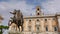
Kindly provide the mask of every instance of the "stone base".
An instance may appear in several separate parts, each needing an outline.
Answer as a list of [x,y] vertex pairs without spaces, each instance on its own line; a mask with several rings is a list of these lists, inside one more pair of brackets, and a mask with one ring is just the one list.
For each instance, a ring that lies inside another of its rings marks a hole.
[[8,34],[22,34],[22,32],[16,31],[9,31]]
[[25,34],[58,34],[58,32],[22,32]]
[[60,33],[56,32],[25,32],[13,31],[9,31],[8,34],[60,34]]

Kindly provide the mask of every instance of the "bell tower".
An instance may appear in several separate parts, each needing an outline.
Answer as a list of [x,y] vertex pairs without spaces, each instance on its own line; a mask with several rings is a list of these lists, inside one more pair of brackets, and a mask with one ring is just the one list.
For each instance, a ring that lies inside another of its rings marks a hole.
[[40,6],[37,6],[36,9],[36,16],[41,16],[41,11]]

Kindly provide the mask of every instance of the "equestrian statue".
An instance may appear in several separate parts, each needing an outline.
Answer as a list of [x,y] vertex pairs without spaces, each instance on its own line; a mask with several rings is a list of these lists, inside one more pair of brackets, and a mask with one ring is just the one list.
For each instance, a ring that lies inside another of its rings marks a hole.
[[21,31],[23,31],[23,16],[20,10],[14,10],[13,12],[9,12],[15,16],[11,17],[12,20],[10,20],[12,25],[13,22],[14,23],[16,24],[20,32],[20,28],[21,26]]

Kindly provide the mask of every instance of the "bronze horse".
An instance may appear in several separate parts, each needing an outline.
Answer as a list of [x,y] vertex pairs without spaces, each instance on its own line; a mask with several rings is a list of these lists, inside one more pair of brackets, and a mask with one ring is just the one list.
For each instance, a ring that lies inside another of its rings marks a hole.
[[23,16],[21,12],[19,11],[21,10],[14,10],[14,12],[9,12],[14,15],[12,19],[12,23],[15,23],[18,27],[20,31],[19,25],[20,26],[21,26],[23,32]]

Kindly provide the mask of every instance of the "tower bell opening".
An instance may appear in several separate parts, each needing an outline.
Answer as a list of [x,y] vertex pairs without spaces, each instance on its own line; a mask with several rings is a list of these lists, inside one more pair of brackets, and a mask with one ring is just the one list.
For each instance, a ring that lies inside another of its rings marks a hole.
[[36,16],[41,16],[42,15],[41,11],[40,6],[37,6],[36,9]]

